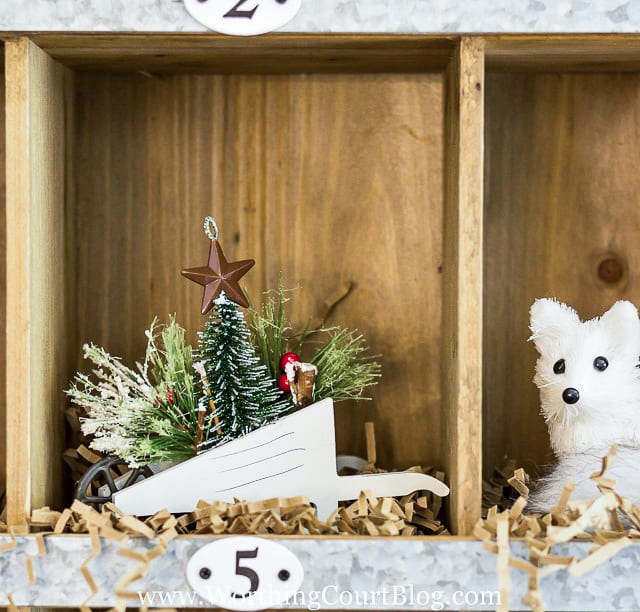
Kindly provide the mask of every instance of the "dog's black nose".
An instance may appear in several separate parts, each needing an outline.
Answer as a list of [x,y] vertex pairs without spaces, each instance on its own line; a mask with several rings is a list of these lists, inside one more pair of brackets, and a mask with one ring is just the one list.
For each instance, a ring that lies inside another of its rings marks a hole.
[[574,404],[578,402],[580,396],[578,390],[574,388],[567,388],[562,392],[562,397],[565,403],[570,404]]

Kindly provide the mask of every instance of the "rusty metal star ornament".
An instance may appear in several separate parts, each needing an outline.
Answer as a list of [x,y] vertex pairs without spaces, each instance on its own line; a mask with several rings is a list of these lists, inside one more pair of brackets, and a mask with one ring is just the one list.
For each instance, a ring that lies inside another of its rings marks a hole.
[[181,274],[185,277],[204,287],[204,292],[202,304],[202,315],[210,311],[219,295],[223,292],[228,299],[246,308],[249,304],[239,284],[239,280],[254,266],[255,260],[251,259],[232,262],[228,262],[217,239],[212,239],[209,256],[208,265],[206,266],[182,270]]

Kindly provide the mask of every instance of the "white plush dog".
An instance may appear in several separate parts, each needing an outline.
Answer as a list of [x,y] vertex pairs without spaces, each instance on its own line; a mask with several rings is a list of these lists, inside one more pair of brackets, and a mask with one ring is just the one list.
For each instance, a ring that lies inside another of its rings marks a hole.
[[531,307],[531,337],[539,353],[534,381],[540,390],[542,412],[548,425],[552,447],[559,462],[530,499],[529,510],[546,511],[557,504],[565,482],[569,481],[577,485],[571,500],[595,499],[600,493],[590,476],[601,468],[601,459],[615,443],[618,447],[618,458],[607,476],[617,481],[618,492],[636,503],[640,502],[640,335],[640,322],[636,307],[628,301],[619,301],[600,318],[582,322],[573,309],[552,299],[539,299]]

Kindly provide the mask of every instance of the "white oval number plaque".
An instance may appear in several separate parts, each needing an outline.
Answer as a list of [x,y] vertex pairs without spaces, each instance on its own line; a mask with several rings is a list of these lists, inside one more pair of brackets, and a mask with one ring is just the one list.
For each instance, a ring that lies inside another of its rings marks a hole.
[[287,602],[302,586],[304,575],[303,567],[297,557],[285,547],[275,541],[248,536],[222,538],[203,547],[192,556],[187,565],[186,576],[190,585],[203,600],[217,607],[233,610],[252,611],[278,607]]
[[185,7],[194,19],[213,30],[230,35],[249,36],[263,34],[274,30],[284,25],[294,17],[300,8],[302,0],[184,0]]

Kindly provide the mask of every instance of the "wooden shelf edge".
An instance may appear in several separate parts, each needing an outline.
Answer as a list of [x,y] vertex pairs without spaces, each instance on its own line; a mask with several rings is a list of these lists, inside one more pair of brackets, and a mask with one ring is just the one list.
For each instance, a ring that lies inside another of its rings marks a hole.
[[[459,38],[453,35],[354,34],[275,34],[246,38],[226,36],[214,33],[183,34],[126,33],[122,34],[50,33],[23,33],[53,58],[74,69],[81,70],[169,72],[256,73],[337,72],[418,72],[439,71],[445,68]],[[17,33],[0,33],[3,39],[10,42]]]

